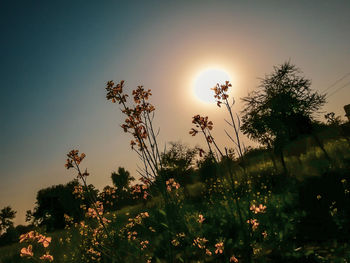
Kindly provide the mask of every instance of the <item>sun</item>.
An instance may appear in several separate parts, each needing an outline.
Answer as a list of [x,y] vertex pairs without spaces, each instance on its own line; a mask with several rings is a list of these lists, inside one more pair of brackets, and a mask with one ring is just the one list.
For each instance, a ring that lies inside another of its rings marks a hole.
[[210,68],[202,71],[194,78],[194,82],[193,89],[195,97],[201,101],[207,103],[215,103],[214,93],[212,89],[217,83],[222,84],[226,81],[232,81],[230,75],[225,71],[221,69],[215,68]]

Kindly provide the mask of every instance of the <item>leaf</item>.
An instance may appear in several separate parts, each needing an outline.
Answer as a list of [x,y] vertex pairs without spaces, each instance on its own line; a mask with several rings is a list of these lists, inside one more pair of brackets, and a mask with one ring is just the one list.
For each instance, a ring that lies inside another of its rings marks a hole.
[[170,228],[169,227],[167,224],[163,223],[160,224],[166,228]]
[[164,216],[166,216],[166,212],[164,210],[160,209],[157,211],[160,211],[158,212]]

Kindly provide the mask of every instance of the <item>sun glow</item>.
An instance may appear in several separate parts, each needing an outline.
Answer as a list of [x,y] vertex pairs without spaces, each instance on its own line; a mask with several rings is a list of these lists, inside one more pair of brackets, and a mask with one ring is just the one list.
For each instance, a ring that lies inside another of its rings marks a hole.
[[232,82],[232,80],[229,74],[225,71],[221,69],[214,68],[210,68],[202,71],[198,74],[197,75],[194,80],[193,89],[195,97],[197,98],[201,101],[207,103],[215,103],[214,94],[213,90],[211,90],[217,83],[222,84],[226,81],[228,81]]

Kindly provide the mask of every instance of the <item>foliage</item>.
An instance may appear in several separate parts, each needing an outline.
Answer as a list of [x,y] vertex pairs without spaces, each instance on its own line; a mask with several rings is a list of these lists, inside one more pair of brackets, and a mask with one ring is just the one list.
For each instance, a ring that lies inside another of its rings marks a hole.
[[13,221],[12,221],[15,217],[16,211],[15,211],[9,206],[7,206],[2,209],[1,208],[0,215],[0,234],[8,229],[8,228],[13,226]]
[[297,137],[301,134],[310,133],[311,123],[313,119],[313,115],[325,102],[325,95],[320,95],[316,92],[311,92],[311,81],[301,76],[297,67],[289,62],[286,62],[278,67],[274,67],[274,72],[262,79],[258,90],[251,92],[247,97],[243,98],[245,105],[242,118],[242,131],[252,139],[264,145],[274,143],[282,146],[287,142]]
[[114,186],[120,191],[126,191],[130,189],[130,183],[135,180],[132,176],[129,175],[131,174],[122,167],[119,167],[118,169],[118,173],[114,172],[112,173],[111,178]]
[[[62,186],[62,184],[43,189],[42,189],[37,193],[37,197],[36,206],[32,215],[35,223],[46,226],[48,230],[61,229],[65,227],[65,223],[64,216],[66,214],[72,217],[77,221],[81,220],[84,211],[80,208],[82,204],[89,205],[88,199],[76,199],[74,192],[75,188],[79,185],[78,181],[74,180]],[[90,192],[96,195],[96,191],[93,186],[89,186],[90,188]]]

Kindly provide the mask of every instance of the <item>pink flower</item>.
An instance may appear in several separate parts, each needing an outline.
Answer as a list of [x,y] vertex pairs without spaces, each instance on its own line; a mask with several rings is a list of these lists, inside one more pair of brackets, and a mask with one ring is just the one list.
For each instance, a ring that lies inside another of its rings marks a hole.
[[170,178],[170,179],[166,181],[166,183],[167,191],[170,192],[172,191],[172,188],[178,189],[180,188],[180,184],[175,181],[174,178]]
[[223,252],[224,247],[223,242],[220,242],[215,245],[216,249],[215,254],[222,254]]
[[263,237],[266,238],[268,234],[267,233],[265,230],[264,232],[262,232]]
[[266,209],[266,206],[261,204],[258,205],[260,206],[252,205],[250,208],[250,209],[253,213],[257,214],[260,213],[264,213]]
[[248,222],[246,223],[251,224],[252,229],[253,231],[256,230],[259,225],[259,221],[258,223],[257,219],[251,219],[246,221]]
[[52,262],[54,258],[53,257],[53,256],[48,254],[45,254],[39,258],[43,260],[47,260],[51,262]]
[[21,249],[20,254],[21,257],[28,256],[28,257],[32,257],[33,255],[32,249],[32,245],[28,245],[28,246],[26,249],[25,247]]
[[206,249],[206,255],[211,256],[212,254],[212,252],[208,249]]
[[35,233],[34,231],[30,231],[30,232],[20,235],[20,241],[18,242],[22,243],[22,242],[27,240],[34,239],[35,237]]
[[204,223],[203,222],[205,219],[203,215],[202,214],[199,214],[198,218],[199,217],[197,221],[200,223]]
[[40,235],[38,241],[38,243],[42,243],[42,244],[45,248],[48,247],[52,239],[51,237],[46,237],[42,235]]
[[238,263],[239,262],[237,258],[233,255],[230,259],[230,262]]

